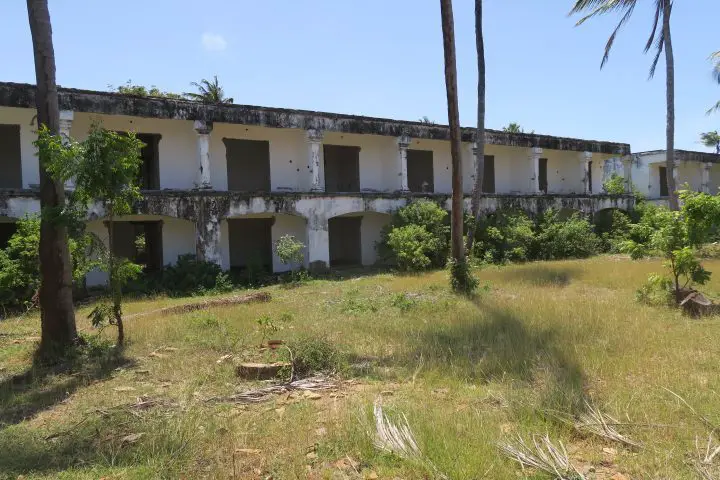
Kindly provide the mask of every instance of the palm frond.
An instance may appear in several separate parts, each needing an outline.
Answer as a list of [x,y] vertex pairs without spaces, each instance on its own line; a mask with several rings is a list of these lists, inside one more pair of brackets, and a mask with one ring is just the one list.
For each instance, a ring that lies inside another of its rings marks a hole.
[[610,52],[617,36],[622,27],[629,21],[637,4],[637,0],[576,0],[575,4],[569,15],[589,13],[583,16],[576,24],[577,27],[595,16],[613,12],[622,12],[621,18],[608,39],[601,64],[602,69],[609,59]]
[[656,44],[656,53],[650,68],[649,75],[649,79],[653,78],[658,64],[661,56],[664,50],[665,44],[665,37],[663,31],[657,39]]

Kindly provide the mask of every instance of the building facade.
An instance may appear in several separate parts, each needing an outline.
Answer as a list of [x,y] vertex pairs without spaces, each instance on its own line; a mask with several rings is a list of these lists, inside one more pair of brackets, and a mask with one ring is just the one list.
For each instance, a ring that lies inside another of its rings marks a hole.
[[[262,265],[279,272],[285,269],[272,250],[275,240],[288,233],[306,244],[306,266],[372,265],[378,258],[375,245],[394,211],[419,197],[432,198],[449,209],[451,189],[451,164],[448,127],[440,125],[328,113],[237,105],[208,105],[182,100],[129,96],[114,93],[60,89],[61,133],[82,141],[95,121],[116,132],[135,132],[143,142],[141,182],[144,199],[136,205],[134,214],[118,219],[115,242],[119,254],[138,259],[152,269],[174,262],[179,255],[192,254],[228,269]],[[602,194],[602,181],[608,165],[622,165],[628,182],[631,174],[630,146],[626,144],[487,130],[482,208],[487,214],[502,208],[517,208],[536,214],[548,208],[579,210],[589,215],[608,208],[631,209],[634,201],[631,195],[611,196]],[[0,243],[9,236],[17,219],[38,212],[39,165],[33,142],[36,137],[34,86],[0,82]],[[474,184],[474,129],[462,129],[463,186],[468,198]],[[96,206],[88,217],[88,228],[103,238],[108,237],[102,209]],[[145,248],[139,252],[134,238],[144,234]]]

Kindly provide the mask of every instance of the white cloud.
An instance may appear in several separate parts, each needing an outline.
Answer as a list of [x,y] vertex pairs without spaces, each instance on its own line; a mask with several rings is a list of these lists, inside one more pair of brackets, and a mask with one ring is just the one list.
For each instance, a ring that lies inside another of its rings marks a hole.
[[205,50],[215,52],[224,51],[227,46],[227,42],[222,35],[209,32],[202,33],[201,41],[203,46]]

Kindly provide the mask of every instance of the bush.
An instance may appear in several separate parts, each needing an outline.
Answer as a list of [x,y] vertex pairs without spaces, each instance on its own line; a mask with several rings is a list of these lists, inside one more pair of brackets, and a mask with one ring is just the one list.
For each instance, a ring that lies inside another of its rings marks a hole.
[[626,183],[624,178],[616,173],[612,173],[612,175],[603,182],[603,189],[607,194],[614,195],[621,195],[626,193]]
[[597,216],[595,223],[595,231],[599,236],[601,240],[601,247],[602,251],[616,253],[620,252],[621,244],[629,238],[630,232],[632,225],[630,218],[625,212],[615,209],[601,211]]
[[498,212],[481,220],[475,232],[476,240],[473,246],[473,256],[488,263],[505,263],[509,261],[525,261],[530,259],[530,255],[535,241],[535,223],[523,212],[515,211]]
[[284,235],[275,242],[275,251],[281,263],[290,267],[290,273],[292,281],[296,282],[300,282],[307,278],[296,270],[304,263],[305,257],[305,245],[301,242],[291,235]]
[[541,218],[538,224],[538,231],[536,239],[536,258],[546,260],[573,258],[586,258],[599,252],[601,245],[599,237],[595,234],[591,225],[587,220],[578,214],[573,215],[565,221],[560,220],[557,212],[549,209]]
[[218,290],[225,291],[231,290],[233,286],[227,274],[222,271],[220,266],[211,262],[198,261],[194,254],[180,255],[175,265],[168,265],[160,275],[159,290],[174,296],[196,295]]
[[379,249],[381,256],[386,260],[396,264],[403,270],[415,271],[433,267],[441,267],[445,265],[449,250],[450,229],[447,212],[436,203],[429,200],[420,200],[398,210],[395,214],[391,223],[383,229]]
[[330,372],[342,370],[345,365],[345,358],[330,341],[324,338],[306,336],[288,344],[293,356],[293,363],[295,376],[301,377],[321,372]]
[[450,274],[450,281],[451,287],[454,292],[469,295],[473,293],[478,288],[478,280],[472,275],[470,266],[466,259],[458,262],[451,258],[448,262],[448,266]]
[[673,282],[667,277],[653,273],[649,275],[647,280],[636,293],[635,297],[638,302],[648,305],[655,306],[672,306],[675,302],[673,292]]

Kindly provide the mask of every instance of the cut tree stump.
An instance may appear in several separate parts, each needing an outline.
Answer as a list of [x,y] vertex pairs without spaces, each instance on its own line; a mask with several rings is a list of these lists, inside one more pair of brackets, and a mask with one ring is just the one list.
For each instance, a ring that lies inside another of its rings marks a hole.
[[291,368],[291,364],[288,362],[276,362],[271,364],[255,363],[241,363],[236,366],[236,375],[241,378],[249,380],[267,380],[276,378],[282,369],[287,369]]

